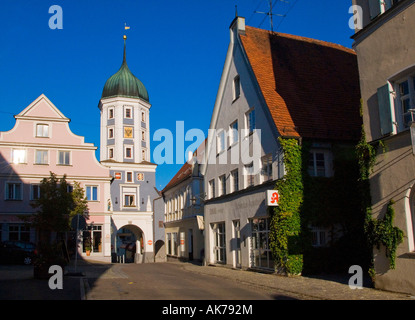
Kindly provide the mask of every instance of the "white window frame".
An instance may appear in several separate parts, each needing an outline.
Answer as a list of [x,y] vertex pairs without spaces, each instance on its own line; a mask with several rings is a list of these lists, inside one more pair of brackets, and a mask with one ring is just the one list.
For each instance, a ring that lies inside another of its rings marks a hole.
[[[72,152],[69,150],[58,150],[57,153],[57,164],[63,166],[70,166],[72,163]],[[65,154],[64,157],[63,155],[64,159],[63,163],[61,163],[60,155],[62,154],[63,153]],[[66,154],[67,154],[68,154],[68,163],[65,163],[66,158]]]
[[252,134],[256,129],[256,121],[255,108],[251,108],[248,112],[245,113],[246,126],[247,130],[246,130],[248,134]]
[[108,149],[108,159],[113,159],[114,157],[114,149],[115,148],[111,147],[109,148]]
[[209,186],[209,197],[210,199],[215,198],[215,179],[212,179],[208,182]]
[[[41,149],[36,149],[34,155],[34,164],[39,165],[49,165],[49,150]],[[41,158],[42,158],[41,161],[38,161],[38,153],[42,153]],[[46,162],[45,159],[45,154],[46,156]]]
[[273,163],[272,154],[267,154],[261,158],[261,182],[265,182],[273,179]]
[[[238,124],[238,120],[236,120],[232,122],[229,127],[229,145],[231,146],[236,145],[239,141],[239,135]],[[236,125],[236,129],[235,127]]]
[[108,132],[107,139],[115,139],[115,130],[114,126],[109,126],[108,128]]
[[[5,195],[4,199],[6,200],[17,201],[23,200],[23,184],[20,182],[7,181],[6,183],[5,181]],[[13,193],[12,197],[9,198],[10,190],[10,185],[14,186],[13,187]],[[17,186],[20,190],[20,197],[17,197],[16,192],[16,188]]]
[[[18,148],[14,148],[13,150],[12,148],[12,163],[15,164],[27,164],[27,149]],[[22,154],[17,154],[20,152]]]
[[235,170],[232,170],[230,175],[231,177],[231,182],[230,186],[231,192],[234,192],[239,191],[239,170],[237,169],[233,169]]
[[255,184],[255,177],[256,175],[252,173],[254,169],[254,165],[252,161],[251,163],[244,166],[245,185],[245,188],[256,185]]
[[[309,229],[311,229],[312,241],[311,245],[314,247],[325,247],[327,246],[329,241],[329,237],[328,230],[323,228],[313,226]],[[322,241],[322,238],[324,238],[324,241]]]
[[224,174],[218,177],[218,185],[219,189],[218,196],[221,196],[226,195],[226,175]]
[[225,130],[222,129],[218,131],[217,138],[217,154],[224,152],[226,148],[226,137]]
[[[115,112],[114,107],[110,107],[109,109],[108,107],[108,119],[114,119],[115,117]],[[112,117],[111,115],[112,112]]]
[[[127,119],[133,119],[133,108],[130,106],[124,106],[124,118]],[[129,118],[127,115],[127,111],[129,111],[130,115]]]
[[[50,136],[50,126],[49,124],[41,123],[36,123],[35,126],[35,137],[40,138],[49,138]],[[46,132],[45,129],[45,128],[47,128]],[[38,129],[42,128],[41,129],[41,130]]]
[[[397,131],[399,132],[407,130],[411,127],[405,122],[405,117],[409,117],[413,122],[414,118],[414,114],[411,112],[404,112],[403,107],[403,100],[409,100],[409,106],[408,110],[415,109],[415,73],[410,73],[412,74],[400,78],[394,82],[393,88],[395,93],[395,99],[394,99],[396,116],[395,119],[397,126]],[[408,93],[403,96],[400,89],[402,83],[408,82]]]
[[[99,186],[97,185],[86,185],[85,188],[85,197],[87,197],[88,192],[88,188],[90,188],[91,196],[92,199],[87,199],[87,201],[92,202],[98,202],[99,200]],[[96,189],[96,199],[93,199],[93,191],[95,187]]]
[[[131,171],[127,171],[125,175],[125,182],[128,183],[134,183],[134,172]],[[131,180],[128,179],[128,176],[131,175]]]
[[[30,189],[30,200],[36,200],[40,198],[40,184],[31,184]],[[36,197],[35,195],[36,193]]]
[[[124,158],[127,159],[133,159],[134,155],[134,150],[133,145],[125,145],[124,148]],[[128,158],[127,153],[127,149],[131,149],[130,154],[130,155]]]
[[[330,150],[324,149],[319,149],[315,148],[317,149],[311,149],[309,154],[313,156],[313,172],[311,175],[310,170],[310,164],[308,161],[307,165],[307,169],[311,177],[330,177],[333,175],[332,168],[332,155]],[[317,154],[323,154],[324,160],[324,175],[318,175],[317,172],[317,158],[316,160]]]

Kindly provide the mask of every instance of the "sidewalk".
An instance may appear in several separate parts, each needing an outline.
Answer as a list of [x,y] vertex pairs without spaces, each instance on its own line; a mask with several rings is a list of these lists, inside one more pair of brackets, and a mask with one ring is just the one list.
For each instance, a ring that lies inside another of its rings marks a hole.
[[222,277],[252,286],[268,290],[273,291],[300,299],[311,300],[415,300],[415,297],[408,294],[389,292],[379,290],[367,287],[363,287],[363,289],[350,289],[346,277],[329,276],[325,279],[299,276],[287,277],[274,274],[267,274],[250,271],[238,270],[220,266],[204,266],[183,262],[173,262],[176,263],[182,263],[182,268],[196,273]]

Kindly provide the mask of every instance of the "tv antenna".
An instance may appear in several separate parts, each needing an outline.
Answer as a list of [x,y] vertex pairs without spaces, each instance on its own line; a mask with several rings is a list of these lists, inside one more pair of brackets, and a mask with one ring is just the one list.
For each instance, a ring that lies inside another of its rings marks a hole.
[[[265,14],[266,15],[270,17],[270,28],[272,33],[273,31],[273,16],[279,16],[284,17],[287,15],[277,14],[273,13],[273,9],[277,1],[286,2],[284,3],[289,3],[288,1],[282,0],[275,0],[273,3],[273,0],[269,0],[269,11],[267,12],[263,12],[255,11],[255,13]],[[264,20],[260,23],[262,24],[262,23]]]

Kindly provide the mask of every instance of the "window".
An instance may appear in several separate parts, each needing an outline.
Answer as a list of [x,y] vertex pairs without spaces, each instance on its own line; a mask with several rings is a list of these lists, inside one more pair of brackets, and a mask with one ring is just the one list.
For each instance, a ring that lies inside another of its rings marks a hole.
[[252,237],[251,238],[251,258],[252,256],[251,265],[252,267],[268,269],[274,269],[274,261],[272,257],[271,251],[269,247],[269,234],[270,218],[260,218],[258,219],[252,219],[251,222]]
[[49,137],[49,125],[45,124],[37,124],[36,127],[36,137]]
[[113,139],[114,137],[114,128],[108,128],[108,139]]
[[146,141],[146,132],[144,131],[142,131],[142,141]]
[[40,185],[36,184],[32,184],[31,187],[31,200],[36,200],[40,198],[41,190]]
[[127,172],[126,175],[126,182],[133,182],[133,173],[131,172]]
[[6,183],[6,188],[5,199],[8,200],[22,200],[22,184],[20,183]]
[[216,223],[212,225],[212,226],[215,242],[214,251],[215,263],[226,263],[226,238],[225,223]]
[[86,250],[90,250],[92,252],[102,252],[102,226],[100,225],[88,225],[86,229],[86,230],[83,231],[83,252],[86,252]]
[[26,157],[26,150],[24,149],[13,149],[12,154],[12,162],[15,164],[22,164],[27,162]]
[[253,173],[253,162],[249,163],[251,164],[245,165],[245,175],[246,179],[245,183],[246,187],[249,187],[254,185],[255,181],[255,176]]
[[172,237],[171,233],[167,233],[167,254],[171,255],[172,253]]
[[58,151],[58,164],[61,165],[70,165],[70,151]]
[[415,77],[411,76],[402,81],[398,82],[396,90],[397,92],[397,97],[396,101],[398,105],[398,113],[402,119],[398,119],[398,122],[402,122],[401,129],[405,129],[408,128],[413,120],[413,113],[411,112],[415,107]]
[[108,111],[108,119],[113,119],[114,117],[114,109],[113,108],[109,108]]
[[240,76],[238,75],[234,78],[233,85],[233,94],[234,92],[233,100],[235,100],[239,98],[240,96]]
[[86,186],[86,196],[88,201],[98,201],[98,186]]
[[217,140],[217,153],[219,153],[225,150],[225,132],[226,131],[222,130],[218,133]]
[[230,145],[232,145],[238,142],[238,122],[236,119],[230,126]]
[[402,0],[369,0],[369,4],[370,18],[373,19],[390,9],[390,8]]
[[125,158],[130,159],[132,158],[132,147],[125,147]]
[[215,180],[213,179],[209,181],[209,194],[210,198],[214,198],[215,196]]
[[48,151],[46,150],[36,150],[35,153],[35,164],[48,164]]
[[9,225],[9,240],[12,241],[30,241],[30,227],[27,226],[22,224],[13,224]]
[[129,119],[132,118],[132,108],[130,107],[125,107],[125,118]]
[[146,151],[144,148],[142,151],[142,161],[147,161]]
[[145,112],[142,112],[141,115],[141,120],[142,122],[146,122],[146,117]]
[[114,157],[114,149],[113,148],[109,148],[108,151],[108,157],[109,159],[113,159]]
[[308,173],[312,176],[319,177],[325,177],[326,175],[326,167],[325,154],[322,152],[311,151],[309,155],[308,169]]
[[272,154],[270,154],[263,157],[262,156],[261,162],[262,160],[262,165],[261,172],[262,182],[264,182],[272,179]]
[[312,242],[312,246],[317,247],[325,246],[327,243],[327,230],[315,227],[314,227],[311,228]]
[[256,127],[255,126],[255,110],[253,109],[246,114],[247,126],[248,129],[250,134],[254,131]]
[[231,180],[232,178],[231,185],[231,192],[234,192],[239,190],[239,182],[238,169],[236,169],[231,172]]
[[225,195],[226,193],[226,177],[227,176],[223,175],[219,177],[219,196]]
[[124,206],[127,207],[135,207],[135,195],[124,195]]

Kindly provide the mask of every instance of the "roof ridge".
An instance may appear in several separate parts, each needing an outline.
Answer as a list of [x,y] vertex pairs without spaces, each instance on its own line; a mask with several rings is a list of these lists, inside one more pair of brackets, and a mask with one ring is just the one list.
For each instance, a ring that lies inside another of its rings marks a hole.
[[327,41],[301,36],[291,34],[272,31],[267,30],[254,27],[250,26],[246,26],[246,28],[251,29],[256,29],[254,30],[277,36],[279,36],[292,39],[316,44],[341,50],[354,54],[356,54],[356,52],[352,49],[339,44]]

